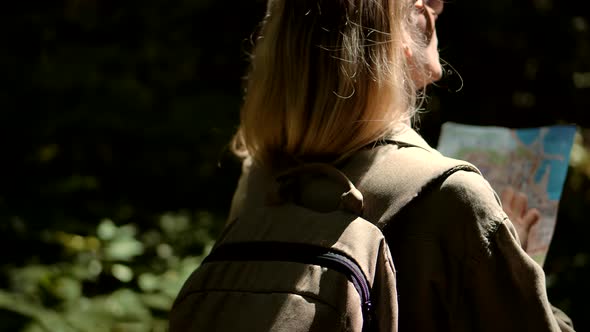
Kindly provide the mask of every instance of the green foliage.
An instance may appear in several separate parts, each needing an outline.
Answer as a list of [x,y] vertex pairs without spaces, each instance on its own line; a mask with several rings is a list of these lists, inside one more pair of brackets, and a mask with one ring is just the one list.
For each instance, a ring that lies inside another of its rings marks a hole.
[[[68,259],[54,264],[35,264],[10,268],[6,271],[10,278],[9,289],[0,291],[0,309],[28,318],[21,331],[29,332],[44,331],[130,331],[166,331],[166,315],[182,284],[210,250],[213,243],[212,227],[215,219],[208,213],[202,212],[191,215],[183,212],[165,214],[159,217],[158,227],[140,231],[134,224],[118,225],[108,219],[102,220],[91,234],[83,235],[53,231],[51,238],[60,245]],[[101,283],[111,284],[112,291],[98,291],[92,289]]]

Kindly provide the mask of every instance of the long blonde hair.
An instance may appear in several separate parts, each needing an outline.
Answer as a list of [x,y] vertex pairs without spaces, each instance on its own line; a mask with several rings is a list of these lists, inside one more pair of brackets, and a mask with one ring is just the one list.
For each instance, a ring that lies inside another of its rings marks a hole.
[[233,143],[235,153],[240,156],[251,156],[255,162],[272,168],[280,165],[311,161],[336,162],[366,145],[387,135],[395,125],[412,117],[417,100],[417,88],[412,79],[412,69],[406,57],[407,47],[415,54],[420,54],[419,39],[409,37],[414,35],[411,11],[413,7],[412,0],[268,0],[266,15],[252,55],[251,66],[247,79],[245,99],[241,111],[241,123]]

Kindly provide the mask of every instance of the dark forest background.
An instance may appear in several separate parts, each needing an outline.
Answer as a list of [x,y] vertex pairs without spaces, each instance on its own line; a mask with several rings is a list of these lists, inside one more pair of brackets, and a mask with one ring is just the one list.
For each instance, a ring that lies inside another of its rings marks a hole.
[[[166,314],[182,282],[199,263],[222,227],[240,167],[226,147],[236,127],[251,35],[264,13],[264,1],[162,0],[63,0],[14,2],[0,13],[0,210],[0,331],[166,331]],[[513,127],[526,127],[570,123],[581,127],[560,208],[555,237],[545,266],[551,302],[571,315],[578,331],[590,331],[590,244],[590,221],[585,210],[590,202],[590,133],[590,116],[590,10],[588,2],[544,0],[455,1],[448,1],[438,24],[442,58],[449,62],[446,78],[428,90],[430,97],[420,123],[421,133],[435,146],[441,125],[445,121]]]

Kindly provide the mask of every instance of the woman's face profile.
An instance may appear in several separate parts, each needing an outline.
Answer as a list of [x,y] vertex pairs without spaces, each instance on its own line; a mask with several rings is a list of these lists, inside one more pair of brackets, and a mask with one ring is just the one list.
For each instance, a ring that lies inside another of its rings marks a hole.
[[417,9],[413,15],[417,15],[416,20],[419,31],[424,35],[426,43],[424,53],[424,63],[422,64],[426,70],[426,77],[420,78],[418,80],[418,85],[425,86],[441,78],[442,74],[442,67],[440,63],[438,48],[438,42],[435,23],[438,17],[442,12],[443,8],[443,0],[416,0],[413,6]]

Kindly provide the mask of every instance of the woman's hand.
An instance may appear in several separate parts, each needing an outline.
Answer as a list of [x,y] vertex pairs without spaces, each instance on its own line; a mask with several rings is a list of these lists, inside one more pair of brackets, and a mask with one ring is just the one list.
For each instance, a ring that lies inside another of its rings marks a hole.
[[511,186],[502,191],[501,198],[503,208],[516,229],[519,239],[524,250],[527,251],[528,239],[532,225],[535,225],[540,219],[540,212],[535,208],[528,209],[528,199],[525,193],[515,191]]

